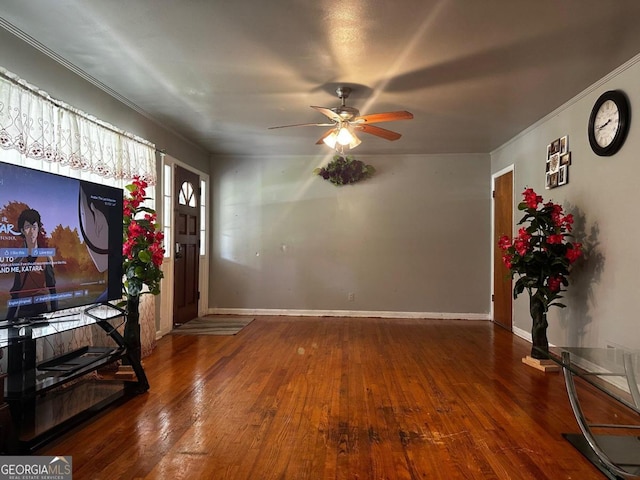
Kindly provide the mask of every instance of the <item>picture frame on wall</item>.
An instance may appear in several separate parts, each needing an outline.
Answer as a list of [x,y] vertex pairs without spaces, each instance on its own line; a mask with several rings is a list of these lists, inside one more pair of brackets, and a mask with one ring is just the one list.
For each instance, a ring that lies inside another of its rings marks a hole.
[[568,183],[568,169],[567,165],[564,165],[559,168],[558,172],[557,185],[559,186],[564,185]]
[[568,136],[564,136],[559,139],[559,148],[558,152],[561,156],[562,155],[566,154],[569,150],[568,149]]
[[546,171],[550,173],[556,173],[558,170],[560,166],[560,157],[559,153],[554,153],[556,154],[552,154],[547,163],[547,167]]
[[566,135],[556,139],[547,145],[547,150],[545,172],[545,189],[551,189],[568,184],[569,166],[571,163],[571,153],[568,146],[568,136]]
[[547,150],[547,159],[549,159],[554,155],[559,153],[560,151],[560,139],[558,138],[548,145]]

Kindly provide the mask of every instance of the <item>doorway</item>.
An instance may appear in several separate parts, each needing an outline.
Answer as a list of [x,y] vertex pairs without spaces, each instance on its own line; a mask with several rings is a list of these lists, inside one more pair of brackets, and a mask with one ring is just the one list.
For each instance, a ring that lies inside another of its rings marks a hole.
[[494,220],[493,245],[493,322],[511,331],[512,327],[512,281],[509,269],[504,264],[502,260],[502,252],[498,245],[498,239],[505,234],[511,238],[513,234],[513,168],[495,175],[493,179],[494,184],[493,195],[493,216]]
[[199,264],[200,248],[199,244],[200,232],[200,180],[197,174],[176,165],[173,197],[175,230],[174,237],[175,244],[174,259],[174,270],[173,323],[174,327],[185,323],[198,316],[199,287]]

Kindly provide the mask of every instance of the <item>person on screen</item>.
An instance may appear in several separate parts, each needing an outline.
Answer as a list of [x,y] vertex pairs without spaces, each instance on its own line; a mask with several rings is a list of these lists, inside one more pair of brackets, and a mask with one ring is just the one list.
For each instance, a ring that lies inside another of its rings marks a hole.
[[52,258],[34,255],[34,249],[38,249],[38,239],[42,226],[41,218],[38,211],[31,209],[25,209],[19,216],[17,225],[21,235],[24,239],[24,244],[28,251],[28,256],[20,258],[19,262],[15,262],[19,271],[15,273],[13,286],[10,290],[11,300],[18,300],[17,305],[9,307],[6,319],[25,318],[36,317],[46,312],[57,310],[57,301],[53,299],[42,302],[34,302],[33,299],[38,296],[56,295],[55,278]]
[[90,200],[90,196],[81,185],[80,189],[79,208],[80,218],[80,230],[90,256],[99,272],[103,272],[108,269],[109,259],[109,226],[107,218],[101,207],[101,204]]
[[[109,226],[107,217],[104,211],[104,203],[98,202],[94,202],[91,198],[90,186],[80,184],[79,207],[79,224],[81,234],[90,256],[96,268],[100,272],[106,272],[109,266]],[[108,300],[108,294],[109,292],[108,287],[95,299],[95,303],[102,303]]]

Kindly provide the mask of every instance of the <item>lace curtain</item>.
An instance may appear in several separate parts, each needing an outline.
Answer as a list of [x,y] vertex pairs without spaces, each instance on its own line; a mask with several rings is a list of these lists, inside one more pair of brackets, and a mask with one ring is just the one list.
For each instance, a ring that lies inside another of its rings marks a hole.
[[114,127],[51,97],[0,67],[0,146],[5,150],[15,150],[28,160],[54,164],[70,173],[76,170],[88,172],[105,179],[111,179],[110,184],[121,186],[135,175],[141,175],[151,186],[156,184],[155,145]]
[[[151,185],[147,190],[148,197],[155,198],[156,172],[155,146],[145,140],[114,127],[52,97],[8,71],[0,67],[0,161],[11,163],[122,188],[131,181],[135,174],[143,178]],[[142,351],[147,356],[155,345],[155,296],[143,294],[140,315]],[[56,343],[42,346],[51,353],[58,354],[73,347],[97,343],[99,336],[84,328],[58,336]],[[48,354],[40,351],[38,356]]]

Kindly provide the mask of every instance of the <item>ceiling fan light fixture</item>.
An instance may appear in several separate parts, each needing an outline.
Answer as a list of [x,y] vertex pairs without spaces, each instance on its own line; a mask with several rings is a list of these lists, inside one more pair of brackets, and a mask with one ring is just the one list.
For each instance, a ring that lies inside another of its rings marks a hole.
[[342,126],[340,127],[336,137],[336,140],[340,145],[345,146],[349,145],[355,141],[355,136],[350,130],[348,126]]
[[321,140],[331,148],[342,153],[347,148],[351,149],[356,147],[362,143],[362,142],[355,134],[349,126],[344,126],[340,127],[337,127]]

